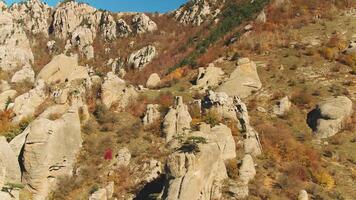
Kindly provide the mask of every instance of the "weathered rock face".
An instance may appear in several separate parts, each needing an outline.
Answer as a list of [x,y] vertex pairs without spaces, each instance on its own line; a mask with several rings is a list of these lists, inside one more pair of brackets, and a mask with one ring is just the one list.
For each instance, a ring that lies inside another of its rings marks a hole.
[[118,36],[121,37],[125,37],[129,36],[132,32],[131,28],[129,26],[123,19],[119,19],[117,22],[117,28]]
[[79,26],[73,31],[71,39],[71,44],[74,46],[78,47],[79,51],[88,59],[90,59],[94,58],[94,50],[92,45],[95,37],[95,35],[90,28]]
[[9,108],[11,102],[14,98],[16,96],[17,92],[16,90],[10,90],[10,89],[5,91],[0,94],[0,111],[2,111],[6,109],[8,109],[8,106]]
[[77,80],[85,80],[89,81],[90,79],[89,74],[88,76],[88,71],[85,67],[79,66],[78,65],[78,60],[77,56],[72,56],[72,57],[61,54],[62,55],[55,56],[39,73],[37,77],[37,79],[41,79],[45,81],[45,83],[50,84],[70,83],[71,82]]
[[143,123],[145,126],[153,124],[156,121],[161,117],[161,112],[160,114],[159,107],[161,107],[157,104],[148,104],[147,107],[145,115],[143,119]]
[[33,116],[38,106],[40,106],[45,100],[47,96],[46,88],[46,84],[43,80],[39,80],[36,84],[35,88],[26,93],[23,94],[15,98],[13,110],[16,115],[13,119],[14,122],[18,122],[27,117]]
[[156,30],[157,30],[157,26],[155,22],[151,20],[148,16],[142,13],[134,16],[132,20],[132,25],[133,29],[136,34],[140,34],[148,32],[152,32]]
[[192,24],[198,26],[202,24],[205,20],[210,20],[216,17],[220,12],[220,7],[224,2],[224,0],[223,1],[213,0],[191,0],[187,5],[183,6],[176,11],[175,12],[175,18],[181,23],[186,25],[188,24]]
[[55,9],[53,16],[53,21],[50,29],[55,35],[57,37],[64,39],[68,37],[75,29],[83,23],[89,27],[93,28],[93,33],[95,32],[96,26],[97,28],[101,18],[101,12],[99,12],[94,8],[84,3],[79,3],[75,1],[69,1],[71,2],[64,3]]
[[115,21],[112,15],[111,16],[109,12],[104,12],[102,15],[100,28],[102,32],[103,36],[106,40],[111,40],[116,39],[117,35],[117,26]]
[[163,126],[163,133],[165,134],[166,142],[168,142],[172,140],[174,136],[185,133],[185,130],[189,130],[192,119],[189,113],[187,105],[184,104],[183,101],[182,97],[176,97],[174,106],[170,108],[169,112],[167,114],[164,119]]
[[247,184],[253,179],[256,174],[256,172],[253,159],[251,155],[247,154],[243,157],[242,164],[239,170],[239,179],[243,182],[241,183]]
[[31,49],[29,41],[23,28],[20,24],[15,23],[10,13],[6,11],[0,13],[0,69],[7,71],[11,71],[19,67],[25,66],[27,64],[31,64],[34,59]]
[[7,9],[7,5],[2,1],[0,1],[0,11],[2,11],[6,9]]
[[134,87],[132,86],[128,86],[125,82],[125,81],[121,79],[111,72],[109,72],[106,77],[104,82],[102,85],[102,91],[101,98],[104,105],[109,108],[111,107],[113,103],[117,103],[118,104],[118,108],[121,109],[125,108],[132,100],[136,99],[137,95],[137,93]]
[[125,146],[125,148],[120,149],[115,156],[114,162],[113,165],[117,167],[128,166],[130,162],[131,156],[131,152],[130,154],[129,148],[128,150]]
[[154,74],[151,74],[146,83],[146,87],[152,89],[156,88],[160,84],[161,80],[158,74],[156,73],[152,73]]
[[207,94],[202,101],[202,107],[205,109],[213,110],[217,112],[222,118],[232,119],[233,120],[237,120],[233,98],[229,97],[226,93],[222,92],[215,92],[211,90]]
[[227,93],[229,96],[234,97],[232,96],[237,96],[241,98],[245,98],[252,94],[252,92],[259,90],[262,86],[262,84],[260,80],[257,72],[256,65],[252,60],[251,62],[248,58],[244,58],[239,60],[238,65],[227,81],[222,84],[219,88],[218,91]]
[[107,62],[107,66],[110,67],[111,67],[112,70],[111,71],[115,74],[116,74],[121,78],[123,78],[125,76],[126,72],[124,68],[124,65],[125,61],[119,57],[119,58],[111,59]]
[[50,17],[51,9],[48,5],[44,3],[40,0],[28,0],[22,3],[16,3],[12,5],[9,9],[9,11],[13,16],[16,21],[22,21],[23,23],[23,27],[28,31],[29,31],[34,34],[42,34],[46,36],[48,35],[48,29],[49,25],[48,22]]
[[323,138],[327,138],[332,136],[338,133],[342,129],[344,121],[353,113],[352,102],[349,98],[343,96],[337,96],[339,97],[334,97],[326,99],[318,104],[316,108],[309,113],[307,120],[309,126],[311,127],[318,137]]
[[278,101],[276,105],[273,108],[273,113],[278,116],[284,116],[289,111],[292,104],[291,103],[289,100],[288,96],[285,97]]
[[128,65],[136,69],[141,69],[145,67],[145,65],[152,61],[152,60],[156,55],[156,48],[153,46],[149,45],[131,54],[128,59]]
[[10,200],[19,199],[19,192],[17,189],[11,190],[10,186],[7,184],[20,184],[21,182],[21,173],[20,168],[16,154],[13,151],[7,141],[5,137],[1,136],[0,139],[0,187],[1,189],[0,194],[0,198],[3,200]]
[[24,132],[28,134],[23,149],[23,154],[21,158],[24,169],[23,176],[24,181],[28,184],[29,188],[34,194],[34,199],[45,199],[51,189],[55,187],[58,178],[65,175],[71,175],[76,156],[81,147],[82,142],[80,120],[77,108],[74,106],[66,113],[58,119],[53,121],[45,118],[38,118],[30,124]]
[[236,157],[236,145],[230,129],[225,125],[221,124],[212,128],[211,129],[210,133],[216,136],[216,138],[215,140],[218,145],[222,155],[221,156],[223,160],[225,160],[232,159]]
[[196,85],[193,86],[192,89],[196,89],[201,91],[204,92],[209,88],[218,86],[223,77],[224,73],[220,68],[214,67],[214,65],[211,65],[207,68],[199,68],[199,72],[198,76],[196,80]]
[[12,77],[11,82],[14,83],[18,83],[26,81],[30,83],[34,83],[35,79],[35,73],[30,65],[25,65],[22,69],[16,72]]

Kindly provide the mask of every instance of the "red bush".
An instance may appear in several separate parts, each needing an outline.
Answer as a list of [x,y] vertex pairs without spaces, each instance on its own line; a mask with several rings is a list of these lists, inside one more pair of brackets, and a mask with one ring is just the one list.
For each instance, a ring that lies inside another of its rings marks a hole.
[[112,149],[106,149],[104,155],[104,159],[107,160],[112,160],[113,156],[112,153]]

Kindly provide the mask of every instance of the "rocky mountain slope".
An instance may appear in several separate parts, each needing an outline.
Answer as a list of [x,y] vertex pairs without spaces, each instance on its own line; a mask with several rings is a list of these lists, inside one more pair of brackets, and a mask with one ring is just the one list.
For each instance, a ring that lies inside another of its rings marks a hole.
[[355,112],[356,88],[356,5],[352,0],[331,1],[327,0],[223,0],[192,0],[173,12],[164,14],[134,13],[115,13],[97,9],[87,4],[74,1],[64,1],[53,8],[38,0],[28,0],[8,6],[0,0],[0,200],[86,199],[93,200],[129,199],[204,200],[227,199],[354,199],[356,195],[354,188],[356,181],[356,116]]

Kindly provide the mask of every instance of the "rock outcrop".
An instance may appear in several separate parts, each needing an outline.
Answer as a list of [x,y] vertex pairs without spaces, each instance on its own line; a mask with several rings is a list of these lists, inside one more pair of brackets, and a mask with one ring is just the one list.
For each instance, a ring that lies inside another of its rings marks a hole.
[[50,63],[49,63],[44,67],[42,69],[37,76],[37,79],[40,79],[44,80],[46,84],[54,84],[71,83],[72,81],[79,80],[84,80],[89,81],[90,79],[87,68],[80,66],[78,66],[78,57],[76,56],[67,56],[63,54],[53,57],[53,58]]
[[99,12],[94,8],[84,3],[79,3],[75,1],[71,1],[64,3],[60,4],[55,10],[53,16],[53,21],[50,27],[50,31],[53,32],[56,37],[60,38],[65,39],[70,36],[77,27],[83,24],[93,29],[92,32],[95,33],[101,18],[101,12]]
[[92,45],[95,37],[95,35],[90,28],[79,26],[73,32],[71,38],[71,42],[72,46],[78,47],[78,49],[87,59],[91,59],[94,58],[94,49]]
[[128,37],[132,32],[132,31],[130,27],[123,19],[119,19],[117,22],[117,28],[118,36],[121,37]]
[[135,69],[141,69],[145,67],[145,65],[152,61],[152,60],[156,55],[157,54],[156,49],[154,46],[150,45],[145,47],[144,47],[141,49],[132,53],[129,57],[128,60],[128,64],[129,66],[134,68]]
[[204,92],[208,89],[214,87],[218,86],[221,81],[223,77],[224,73],[220,68],[214,67],[213,63],[212,65],[208,65],[210,66],[206,68],[199,68],[199,71],[198,76],[196,80],[196,84],[191,88],[194,89]]
[[3,200],[15,200],[19,199],[19,189],[21,188],[14,188],[14,185],[19,184],[21,184],[21,175],[20,166],[16,155],[11,148],[7,141],[5,137],[1,136],[0,139],[0,190],[1,188],[0,194],[0,198]]
[[0,69],[4,71],[11,71],[16,69],[16,68],[24,66],[33,62],[34,58],[29,41],[23,28],[20,24],[14,22],[12,15],[6,11],[0,13]]
[[161,80],[158,74],[156,73],[154,73],[150,75],[146,83],[146,87],[152,89],[153,89],[157,87],[158,87],[161,82]]
[[168,142],[172,140],[174,136],[177,136],[181,134],[185,134],[185,131],[190,129],[190,124],[192,120],[188,110],[188,106],[183,103],[183,101],[182,97],[178,96],[179,97],[175,97],[175,101],[174,106],[170,107],[170,108],[168,112],[164,118],[163,127],[163,132],[165,136],[166,142]]
[[145,115],[143,119],[143,122],[144,126],[150,125],[156,122],[161,116],[160,109],[159,111],[160,106],[157,104],[148,104],[147,107]]
[[210,90],[207,95],[203,98],[202,103],[202,108],[214,111],[219,114],[222,118],[232,119],[233,120],[237,120],[237,119],[234,102],[232,97],[229,97],[226,93],[222,92],[215,92],[211,90]]
[[67,175],[72,175],[73,166],[77,155],[82,145],[81,130],[80,120],[77,107],[73,106],[64,114],[58,119],[52,120],[45,118],[39,118],[32,122],[26,129],[23,134],[27,134],[26,140],[23,149],[23,153],[21,156],[22,165],[24,169],[23,172],[23,178],[34,195],[34,199],[45,199],[50,191],[50,190],[54,188],[59,177]]
[[117,26],[113,16],[108,12],[107,11],[103,13],[101,17],[101,23],[100,28],[102,32],[103,38],[110,41],[116,39],[117,35]]
[[219,125],[212,128],[208,125],[202,125],[199,131],[190,133],[186,138],[205,138],[206,142],[198,142],[194,144],[197,150],[195,151],[183,145],[178,151],[170,155],[167,162],[167,183],[163,195],[163,199],[221,199],[222,195],[221,191],[222,187],[222,183],[227,177],[226,167],[225,166],[224,161],[228,159],[232,159],[236,157],[235,143],[229,128],[224,125]]
[[11,82],[14,83],[20,83],[26,81],[30,83],[34,83],[35,79],[35,73],[31,66],[29,65],[25,65],[22,69],[16,72],[12,77]]
[[49,20],[52,9],[48,5],[44,3],[40,0],[28,0],[21,3],[16,3],[12,5],[9,9],[9,11],[12,15],[16,21],[20,21],[22,22],[25,29],[33,34],[42,34],[45,36],[49,35],[48,34]]
[[308,194],[305,190],[301,190],[298,195],[298,200],[308,200],[309,198],[308,199]]
[[16,116],[13,119],[14,122],[19,122],[24,118],[33,116],[37,108],[44,102],[48,95],[47,96],[46,86],[45,82],[43,80],[39,80],[36,84],[35,88],[30,90],[30,91],[19,96],[15,98],[13,110]]
[[124,80],[121,79],[117,76],[111,72],[109,72],[105,78],[105,80],[103,84],[102,85],[102,90],[101,99],[104,105],[108,108],[109,108],[114,104],[112,103],[117,103],[119,109],[122,109],[126,107],[133,100],[137,97],[137,93],[134,87],[126,84]]
[[137,34],[142,34],[148,32],[152,32],[156,30],[157,30],[157,26],[155,22],[151,20],[148,16],[142,13],[140,14],[138,14],[133,17],[132,22],[133,31]]
[[212,0],[192,0],[192,1],[176,10],[174,14],[176,19],[181,23],[186,25],[188,24],[192,24],[198,26],[200,26],[204,21],[213,19],[221,12],[219,8],[220,8],[224,1]]
[[342,128],[344,123],[348,117],[352,115],[353,111],[353,104],[351,100],[345,96],[334,97],[328,98],[318,104],[316,108],[309,113],[308,114],[307,122],[310,127],[315,133],[318,137],[323,138],[327,138],[332,136],[338,133]]
[[247,58],[243,58],[238,61],[238,65],[234,71],[233,71],[228,80],[221,85],[217,91],[224,92],[227,94],[232,97],[234,96],[238,96],[240,98],[245,98],[252,94],[254,92],[258,90],[262,87],[262,83],[261,82],[258,75],[256,65],[253,61],[251,61]]
[[287,96],[283,98],[276,103],[276,105],[274,105],[273,109],[273,113],[278,116],[281,117],[288,113],[290,109],[292,104],[291,103],[288,97],[289,96]]

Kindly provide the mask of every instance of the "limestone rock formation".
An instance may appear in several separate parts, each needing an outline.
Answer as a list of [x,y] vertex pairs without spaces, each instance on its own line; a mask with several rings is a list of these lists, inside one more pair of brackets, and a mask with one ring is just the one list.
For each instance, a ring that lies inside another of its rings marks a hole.
[[4,80],[0,80],[0,92],[3,92],[7,90],[11,89],[11,88],[8,82]]
[[256,174],[256,172],[253,159],[251,155],[247,154],[243,157],[242,164],[239,170],[239,179],[243,182],[241,183],[247,184],[253,179]]
[[152,32],[156,30],[157,30],[157,26],[155,22],[151,20],[148,16],[142,13],[135,15],[132,20],[132,25],[133,29],[136,34],[142,34],[148,32]]
[[218,145],[222,155],[221,156],[223,160],[234,159],[236,156],[236,145],[230,129],[225,125],[221,124],[211,128],[211,129],[210,133],[215,136],[216,136],[216,139],[215,140]]
[[174,106],[170,107],[169,111],[165,117],[164,116],[163,129],[163,133],[165,134],[166,142],[168,142],[172,140],[174,136],[180,135],[185,133],[185,130],[189,130],[190,128],[190,124],[192,120],[188,110],[188,106],[183,103],[183,101],[182,97],[178,96],[179,97],[175,97],[175,101]]
[[259,78],[257,71],[256,64],[252,61],[251,61],[247,58],[243,58],[238,61],[238,65],[234,71],[233,71],[228,80],[221,85],[218,90],[218,91],[227,93],[229,96],[234,97],[232,96],[237,96],[241,98],[245,98],[252,94],[252,92],[254,92],[258,90],[262,87],[262,84]]
[[47,196],[50,190],[54,188],[59,177],[72,174],[73,166],[74,162],[82,144],[80,120],[77,107],[73,106],[71,109],[57,120],[52,120],[44,118],[38,118],[30,124],[24,132],[28,134],[23,149],[23,154],[21,158],[24,171],[22,177],[34,194],[34,199],[45,199]]
[[14,188],[11,188],[11,184],[20,184],[21,182],[21,175],[20,166],[16,155],[11,148],[7,141],[5,137],[1,136],[0,139],[0,190],[1,188],[0,194],[0,198],[3,200],[10,200],[19,199],[19,193],[18,189]]
[[126,72],[124,68],[124,62],[126,61],[122,60],[119,56],[119,58],[111,59],[109,59],[108,63],[107,61],[107,66],[110,67],[111,67],[111,71],[115,74],[116,74],[121,78],[123,78],[125,76]]
[[33,116],[38,106],[40,106],[45,100],[47,96],[46,85],[44,81],[43,80],[39,80],[36,84],[35,88],[30,90],[30,91],[19,96],[15,98],[13,110],[16,115],[13,119],[14,122],[19,122],[24,118]]
[[223,1],[213,0],[192,0],[192,1],[176,10],[174,14],[176,19],[181,23],[186,25],[188,24],[192,24],[198,26],[200,26],[205,20],[209,20],[213,19],[221,12],[219,8],[221,8],[221,6],[224,2],[224,0]]
[[143,123],[145,126],[153,124],[156,121],[161,117],[161,114],[159,110],[160,106],[157,104],[148,104],[147,107],[145,115],[143,119]]
[[116,39],[117,35],[117,26],[115,21],[113,17],[110,13],[106,11],[106,12],[103,13],[101,17],[101,23],[100,28],[102,32],[103,36],[106,40],[111,40]]
[[150,45],[145,47],[144,47],[141,49],[132,53],[129,57],[128,60],[128,64],[129,66],[134,68],[135,69],[141,69],[145,67],[145,65],[152,61],[152,60],[156,55],[156,49],[154,46]]
[[156,73],[154,73],[150,75],[146,83],[146,87],[152,89],[156,88],[161,82],[161,80],[158,74]]
[[202,107],[205,109],[212,110],[219,114],[222,118],[232,119],[233,120],[237,120],[237,116],[236,115],[234,102],[232,97],[229,97],[226,93],[222,92],[215,92],[211,90],[207,94],[202,101]]
[[71,35],[76,28],[82,24],[84,24],[89,27],[89,26],[93,28],[93,33],[97,31],[95,30],[99,23],[101,18],[101,13],[94,8],[84,3],[79,3],[75,1],[69,1],[59,5],[55,10],[53,16],[53,21],[50,27],[50,31],[53,32],[56,37],[60,38],[65,39]]
[[95,37],[95,35],[92,31],[92,30],[86,27],[80,26],[73,31],[71,38],[71,44],[76,47],[78,47],[79,51],[88,59],[90,59],[94,58],[94,50],[92,45]]
[[134,87],[126,84],[124,80],[121,79],[111,72],[109,72],[105,78],[105,80],[103,84],[102,85],[102,91],[101,98],[104,105],[109,108],[114,104],[112,103],[117,103],[120,110],[124,108],[133,100],[137,97],[137,93]]
[[273,113],[278,116],[284,116],[289,111],[292,104],[291,103],[288,97],[289,96],[287,96],[283,98],[277,102],[277,103],[273,108]]
[[27,64],[31,64],[34,59],[30,45],[29,41],[23,28],[20,24],[14,22],[12,15],[6,11],[0,13],[0,68],[4,71],[11,71],[17,68],[17,67],[21,67]]
[[214,143],[201,144],[199,147],[200,152],[196,154],[187,152],[176,152],[169,156],[167,163],[168,176],[167,178],[168,182],[166,185],[165,190],[163,195],[163,199],[171,200],[186,199],[221,199],[221,193],[222,181],[227,178],[227,174],[220,150],[217,144],[213,142]]
[[76,56],[67,56],[63,54],[53,57],[53,58],[50,63],[49,63],[44,67],[42,69],[39,73],[37,77],[37,79],[41,79],[45,81],[45,83],[50,84],[70,83],[71,82],[77,80],[85,80],[89,81],[90,79],[87,68],[80,66],[78,66],[78,57]]
[[224,73],[220,68],[214,67],[213,63],[212,65],[208,65],[210,66],[205,69],[206,68],[199,68],[199,71],[198,76],[196,80],[196,85],[193,86],[192,89],[196,89],[201,91],[204,92],[208,89],[214,87],[218,86],[223,77]]
[[16,96],[17,92],[16,90],[7,90],[3,92],[0,95],[0,111],[2,111],[9,108],[10,103],[11,103],[15,96]]
[[345,96],[334,97],[328,98],[318,104],[316,108],[309,113],[307,120],[308,124],[314,131],[318,137],[323,138],[327,138],[332,136],[338,133],[342,128],[345,121],[353,112],[353,104],[351,100]]
[[25,65],[22,69],[16,72],[12,77],[11,82],[14,83],[18,83],[26,81],[30,83],[34,83],[35,79],[35,73],[30,65]]
[[128,37],[132,32],[132,31],[130,27],[123,19],[119,19],[117,22],[117,28],[118,36],[121,37]]
[[42,34],[45,36],[49,35],[48,34],[49,20],[51,12],[52,9],[45,3],[40,0],[28,0],[21,3],[16,3],[12,5],[9,9],[9,11],[12,15],[16,21],[21,21],[23,22],[23,26],[26,30],[31,32],[33,34]]

